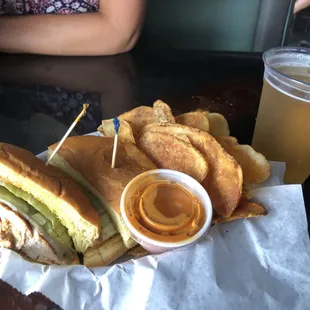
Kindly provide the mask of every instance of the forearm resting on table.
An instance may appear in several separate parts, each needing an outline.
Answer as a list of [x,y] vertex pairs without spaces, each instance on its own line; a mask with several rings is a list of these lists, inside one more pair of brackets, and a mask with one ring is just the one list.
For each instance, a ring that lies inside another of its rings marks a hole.
[[310,6],[310,0],[296,0],[294,8],[294,12],[295,14],[304,9]]
[[101,13],[88,13],[84,14],[62,15],[38,15],[11,17],[0,17],[0,51],[18,53],[30,53],[54,55],[108,55],[126,52],[132,48],[138,35],[134,32],[129,34],[121,30],[105,16]]

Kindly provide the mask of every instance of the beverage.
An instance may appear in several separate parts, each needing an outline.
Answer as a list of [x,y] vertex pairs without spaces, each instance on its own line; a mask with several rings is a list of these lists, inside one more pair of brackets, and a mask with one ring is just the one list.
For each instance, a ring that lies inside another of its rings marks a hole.
[[[281,161],[285,162],[287,167],[284,181],[287,183],[303,183],[310,174],[310,68],[309,66],[310,54],[300,57],[300,50],[289,48],[282,48],[269,51],[264,54],[265,67],[264,82],[252,145],[254,149],[265,155],[268,160]],[[289,54],[285,58],[285,51]]]

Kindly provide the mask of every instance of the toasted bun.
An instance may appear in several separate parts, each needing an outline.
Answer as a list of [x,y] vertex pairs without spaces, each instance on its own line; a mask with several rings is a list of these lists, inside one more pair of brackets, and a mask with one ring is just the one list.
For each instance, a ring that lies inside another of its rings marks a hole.
[[84,254],[83,261],[84,259],[84,265],[90,268],[93,267],[97,267],[109,265],[128,251],[127,247],[124,244],[121,236],[118,234],[114,236],[103,242],[99,245],[93,248],[89,248]]
[[[56,156],[52,159],[51,164],[56,166],[65,171],[91,191],[102,201],[117,227],[123,239],[125,246],[130,248],[137,244],[133,239],[130,238],[130,234],[121,217],[120,208],[120,199],[123,191],[128,182],[141,173],[148,170],[157,168],[150,159],[132,143],[128,142],[123,143],[119,142],[118,144],[115,168],[111,168],[111,163],[114,139],[110,137],[84,136],[79,136],[66,139]],[[54,150],[57,144],[55,144],[48,148],[50,152]]]
[[30,152],[24,149],[8,144],[0,143],[0,179],[15,186],[32,195],[38,200],[47,206],[59,219],[64,226],[67,227],[69,235],[72,237],[76,250],[80,252],[85,252],[87,248],[92,245],[99,235],[100,222],[98,214],[93,208],[89,200],[78,183],[69,176],[59,169],[51,166],[47,166]]

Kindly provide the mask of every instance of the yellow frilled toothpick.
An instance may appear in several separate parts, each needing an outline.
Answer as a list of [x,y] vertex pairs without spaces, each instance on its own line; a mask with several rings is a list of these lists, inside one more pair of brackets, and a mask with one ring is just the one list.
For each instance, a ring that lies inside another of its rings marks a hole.
[[51,155],[46,163],[46,165],[50,165],[49,164],[54,156],[58,151],[64,142],[65,140],[69,135],[74,128],[80,120],[81,118],[85,116],[87,112],[87,108],[89,107],[89,104],[83,104],[83,108],[81,112],[74,121],[59,143]]

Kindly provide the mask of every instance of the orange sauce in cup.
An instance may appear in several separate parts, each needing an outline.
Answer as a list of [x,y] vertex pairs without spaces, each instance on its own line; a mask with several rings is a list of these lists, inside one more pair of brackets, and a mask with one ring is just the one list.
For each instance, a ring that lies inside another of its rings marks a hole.
[[133,194],[129,202],[126,207],[126,213],[129,221],[136,229],[146,236],[154,240],[165,242],[176,242],[183,241],[195,235],[202,227],[206,220],[205,210],[201,201],[186,188],[175,182],[157,179],[148,182],[140,190]]

